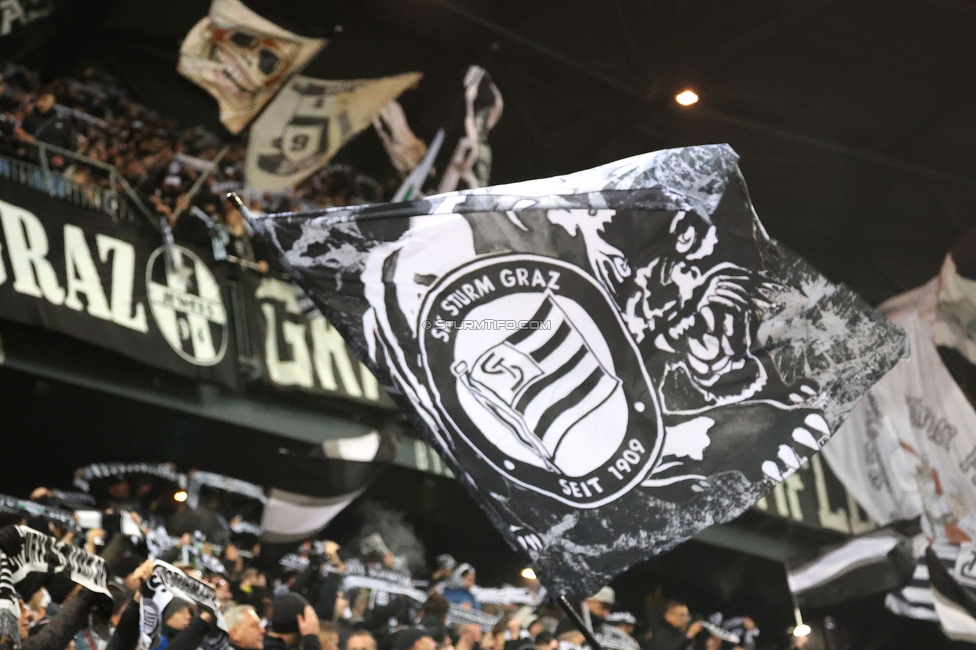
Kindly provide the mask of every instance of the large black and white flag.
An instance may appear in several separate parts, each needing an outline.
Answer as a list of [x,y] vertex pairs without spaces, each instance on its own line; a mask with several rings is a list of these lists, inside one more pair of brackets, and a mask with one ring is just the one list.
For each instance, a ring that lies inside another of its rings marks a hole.
[[398,442],[392,431],[378,432],[374,431],[362,436],[327,441],[307,455],[288,453],[282,450],[274,461],[270,481],[271,489],[263,512],[261,539],[268,542],[281,543],[300,541],[315,535],[369,486],[372,482],[393,460]]
[[165,608],[175,597],[194,605],[198,610],[203,609],[211,612],[215,618],[215,629],[204,639],[204,646],[210,650],[222,650],[229,647],[226,625],[221,614],[220,603],[212,586],[188,575],[178,568],[160,560],[154,560],[154,568],[144,588],[150,592],[148,596],[144,594],[140,601],[140,639],[136,650],[151,650],[159,645],[164,622],[163,615]]
[[650,153],[572,175],[433,197],[421,201],[256,218],[257,228],[279,249],[283,263],[443,456],[513,546],[525,550],[542,571],[541,578],[554,592],[592,593],[637,560],[668,550],[709,525],[734,519],[820,448],[858,400],[905,352],[904,335],[845,287],[834,285],[766,234],[752,207],[732,149],[717,144]]

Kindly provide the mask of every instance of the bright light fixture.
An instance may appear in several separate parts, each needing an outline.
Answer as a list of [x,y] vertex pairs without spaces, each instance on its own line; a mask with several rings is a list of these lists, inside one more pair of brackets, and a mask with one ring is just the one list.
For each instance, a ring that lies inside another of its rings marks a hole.
[[793,636],[799,637],[806,636],[810,634],[812,630],[810,626],[806,624],[801,624],[796,626],[793,631]]
[[527,567],[521,571],[521,576],[528,580],[536,580],[537,577],[534,571],[531,567]]
[[698,102],[699,98],[698,94],[688,88],[675,96],[675,101],[682,106],[689,106]]
[[174,500],[181,503],[186,501],[188,497],[187,491],[180,490],[174,494]]

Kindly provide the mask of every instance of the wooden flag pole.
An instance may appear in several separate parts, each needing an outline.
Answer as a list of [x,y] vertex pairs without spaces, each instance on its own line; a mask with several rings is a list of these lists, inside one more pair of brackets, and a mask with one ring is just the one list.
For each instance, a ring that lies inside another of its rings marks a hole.
[[565,594],[558,596],[557,601],[561,607],[566,613],[577,628],[584,636],[587,642],[593,650],[603,650],[601,645],[597,640],[578,612],[573,607],[567,598]]

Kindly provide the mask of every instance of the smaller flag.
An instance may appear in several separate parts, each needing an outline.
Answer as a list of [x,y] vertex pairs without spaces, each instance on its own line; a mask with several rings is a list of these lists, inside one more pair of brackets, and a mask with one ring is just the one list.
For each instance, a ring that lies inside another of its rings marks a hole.
[[247,183],[253,189],[261,191],[275,191],[292,187],[322,167],[349,141],[370,125],[375,115],[404,91],[419,82],[422,73],[412,72],[386,78],[332,81],[296,76],[279,94],[257,120],[251,129],[246,168]]
[[935,612],[945,635],[952,640],[972,643],[976,643],[976,552],[972,544],[958,545],[935,543],[926,550],[924,559],[928,567]]
[[885,600],[885,607],[897,615],[924,621],[938,622],[930,580],[929,570],[923,554],[917,561],[910,580],[902,589],[888,593]]
[[232,133],[237,134],[256,116],[291,76],[307,64],[317,52],[325,46],[326,40],[303,37],[282,28],[254,12],[239,0],[213,0],[209,14],[194,25],[183,40],[177,67],[179,73],[204,89],[217,100],[222,124]]
[[392,434],[373,431],[363,436],[326,441],[311,454],[303,455],[281,451],[274,461],[270,483],[272,487],[264,510],[262,524],[262,540],[274,543],[284,543],[304,540],[316,534],[369,486],[372,482],[393,460],[396,448],[396,439]]
[[501,117],[503,109],[503,100],[499,90],[485,70],[478,66],[470,66],[464,79],[466,112],[464,124],[466,133],[458,142],[448,167],[445,171],[438,189],[438,194],[457,190],[459,182],[463,181],[469,188],[478,188],[487,186],[489,181],[492,161],[492,152],[487,140],[489,131],[497,124]]
[[788,584],[800,609],[831,606],[878,593],[882,593],[903,587],[911,578],[915,569],[915,563],[910,539],[893,531],[882,530],[872,534],[853,539],[824,553],[812,560],[795,564],[788,569]]

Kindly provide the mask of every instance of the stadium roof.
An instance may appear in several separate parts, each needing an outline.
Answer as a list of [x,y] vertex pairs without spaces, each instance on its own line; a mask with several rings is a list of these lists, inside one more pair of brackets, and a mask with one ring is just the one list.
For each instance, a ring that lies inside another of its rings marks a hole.
[[[737,151],[757,209],[770,233],[803,255],[833,280],[847,282],[873,304],[932,278],[951,243],[975,223],[972,207],[976,202],[976,82],[972,73],[976,66],[976,2],[969,0],[744,2],[604,0],[365,0],[358,2],[248,0],[251,7],[284,26],[309,35],[328,35],[332,42],[304,73],[321,78],[360,78],[418,69],[427,75],[421,85],[401,98],[415,132],[428,141],[438,126],[449,127],[448,150],[462,127],[461,78],[471,62],[486,66],[505,96],[505,114],[490,139],[494,152],[493,182],[505,182],[577,170],[645,151],[691,144],[729,142]],[[44,55],[52,70],[64,74],[94,62],[122,77],[141,101],[189,124],[218,125],[214,100],[174,72],[180,39],[208,10],[209,1],[73,0],[63,3],[59,36]],[[377,139],[367,132],[342,155],[367,171],[385,159]],[[674,102],[675,93],[692,87],[702,99],[687,109]]]

